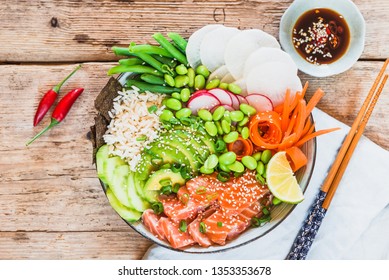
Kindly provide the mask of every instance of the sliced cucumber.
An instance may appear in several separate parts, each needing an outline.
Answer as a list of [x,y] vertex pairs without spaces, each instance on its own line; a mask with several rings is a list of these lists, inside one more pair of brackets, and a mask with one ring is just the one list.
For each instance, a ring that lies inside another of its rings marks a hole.
[[127,193],[127,189],[128,177],[130,171],[128,165],[119,165],[121,166],[117,166],[113,173],[112,179],[109,183],[109,186],[117,199],[118,199],[120,203],[127,207],[131,207],[130,201],[129,201]]
[[104,145],[100,147],[96,154],[96,161],[97,173],[99,178],[104,184],[108,184],[105,173],[104,166],[104,165],[107,161],[109,157],[109,150],[107,145]]
[[129,222],[134,222],[138,221],[141,217],[142,213],[135,210],[127,207],[120,203],[120,201],[116,198],[114,194],[109,187],[106,192],[107,197],[113,209],[125,220]]
[[126,165],[126,163],[119,157],[115,156],[115,157],[108,158],[104,164],[103,163],[104,176],[107,184],[111,186],[112,182],[114,172],[119,166]]
[[136,185],[135,180],[136,180],[134,172],[130,172],[128,176],[127,190],[127,194],[130,206],[132,208],[138,211],[142,212],[149,208],[150,208],[150,204],[141,198],[142,197],[138,194]]

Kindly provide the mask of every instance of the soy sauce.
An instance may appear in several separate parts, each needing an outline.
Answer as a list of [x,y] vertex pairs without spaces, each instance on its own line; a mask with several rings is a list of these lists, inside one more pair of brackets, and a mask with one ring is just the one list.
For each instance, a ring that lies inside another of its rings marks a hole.
[[348,48],[350,41],[350,33],[348,25],[343,16],[332,10],[321,8],[317,9],[309,10],[299,17],[293,29],[292,40],[295,47],[298,52],[304,59],[313,64],[319,65],[322,64],[329,64],[334,62],[344,55]]

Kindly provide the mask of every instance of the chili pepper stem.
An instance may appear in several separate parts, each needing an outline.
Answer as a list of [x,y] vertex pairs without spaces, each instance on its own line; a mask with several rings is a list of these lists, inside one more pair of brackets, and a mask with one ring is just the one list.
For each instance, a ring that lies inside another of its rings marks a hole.
[[63,84],[77,71],[81,68],[82,65],[81,64],[79,65],[66,77],[57,85],[53,88],[54,91],[58,93]]
[[55,126],[59,124],[59,121],[53,118],[51,119],[51,123],[45,128],[33,137],[30,141],[26,143],[26,146],[30,145],[33,142],[43,134],[50,129]]

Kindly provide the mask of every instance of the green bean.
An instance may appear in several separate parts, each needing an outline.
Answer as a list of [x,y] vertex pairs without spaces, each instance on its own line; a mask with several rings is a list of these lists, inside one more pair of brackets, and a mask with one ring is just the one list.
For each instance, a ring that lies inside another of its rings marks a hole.
[[176,99],[178,100],[182,100],[181,99],[180,93],[176,92],[173,92],[171,96]]
[[121,59],[118,61],[120,65],[132,66],[133,65],[139,65],[143,63],[144,61],[139,58],[135,57],[133,58]]
[[184,65],[188,65],[188,62],[185,55],[176,48],[160,33],[155,33],[152,37],[168,52],[175,58],[180,62],[184,64]]
[[179,89],[172,87],[163,86],[159,85],[154,85],[144,82],[132,79],[128,80],[127,79],[126,86],[128,88],[132,88],[130,87],[134,86],[140,89],[141,92],[148,91],[155,93],[161,93],[170,94],[174,92],[179,91]]
[[258,174],[262,175],[263,173],[264,175],[265,170],[265,166],[263,162],[262,161],[258,161],[257,164],[256,170]]
[[254,115],[256,113],[256,109],[253,107],[247,104],[242,103],[241,105],[240,103],[240,109],[245,115],[250,116]]
[[176,70],[177,74],[182,75],[186,75],[188,71],[187,67],[185,65],[181,64],[177,66],[176,65],[175,72]]
[[225,135],[224,134],[223,140],[227,143],[231,143],[235,142],[238,138],[239,137],[239,133],[235,131],[233,131],[229,133]]
[[189,78],[188,86],[191,88],[195,87],[194,86],[195,80],[195,72],[193,68],[188,68],[188,72],[187,75]]
[[182,107],[182,105],[180,101],[174,98],[169,98],[166,103],[166,107],[173,110],[177,111],[181,109]]
[[174,74],[173,70],[167,65],[163,64],[150,55],[145,53],[138,53],[137,56],[148,64],[153,67],[160,72],[172,75]]
[[241,120],[238,124],[238,126],[244,126],[248,123],[249,119],[248,117],[244,117],[243,120]]
[[223,135],[223,133],[224,133],[222,128],[221,125],[220,121],[215,121],[215,122],[218,132],[219,135]]
[[159,55],[152,55],[153,59],[154,58],[163,64],[169,65],[168,66],[172,69],[174,69],[177,65],[177,60],[176,60],[173,58],[163,56]]
[[206,89],[210,90],[209,89],[217,88],[219,86],[220,82],[220,80],[218,79],[214,79],[210,81],[206,84]]
[[132,52],[131,54],[128,48],[113,46],[111,49],[117,57],[118,56],[130,56],[134,54]]
[[221,125],[224,133],[226,134],[230,133],[231,129],[231,125],[230,124],[227,120],[223,119],[222,118]]
[[226,109],[222,106],[219,106],[213,113],[212,117],[214,121],[218,121],[223,117],[225,110]]
[[205,65],[201,65],[197,67],[196,70],[196,74],[198,74],[204,76],[204,78],[208,78],[210,74],[210,73],[206,66]]
[[262,185],[265,185],[265,180],[261,175],[257,173],[256,176],[257,181]]
[[200,172],[203,174],[212,174],[214,171],[214,169],[208,169],[204,167],[206,166],[202,166],[200,169]]
[[236,161],[236,154],[233,152],[227,152],[223,154],[219,157],[219,162],[221,165],[225,165],[228,166]]
[[108,75],[110,75],[127,72],[139,73],[140,74],[146,73],[151,74],[162,77],[163,75],[163,73],[149,66],[137,65],[133,65],[129,66],[125,65],[118,65],[113,67],[108,70]]
[[205,77],[202,75],[197,75],[195,76],[194,85],[195,89],[198,90],[204,89],[205,85]]
[[240,94],[242,93],[242,89],[237,85],[232,83],[228,85],[228,90],[233,93],[236,94]]
[[244,166],[250,170],[255,170],[257,167],[257,162],[253,157],[249,156],[244,156],[241,161],[242,162]]
[[179,75],[174,78],[175,83],[175,87],[181,88],[182,87],[186,86],[189,82],[189,77],[185,75]]
[[163,110],[159,118],[160,118],[161,121],[170,121],[170,118],[171,120],[174,116],[173,114],[170,110],[164,109],[166,110]]
[[240,111],[232,111],[231,113],[230,111],[230,116],[231,120],[235,122],[239,122],[243,120],[244,116],[244,114]]
[[262,153],[261,157],[261,161],[265,164],[267,164],[270,160],[272,156],[272,152],[269,150],[264,150]]
[[168,74],[165,74],[164,77],[164,79],[169,86],[173,87],[175,86],[175,82],[173,77]]
[[180,119],[182,118],[186,118],[192,115],[190,114],[192,113],[190,109],[186,108],[184,108],[180,109],[180,110],[176,112],[176,118]]
[[244,172],[244,166],[241,162],[237,161],[236,161],[231,164],[227,166],[230,170],[235,172],[240,173]]
[[132,42],[129,47],[129,52],[136,54],[143,53],[151,55],[160,55],[166,57],[173,58],[173,56],[165,49],[161,47],[157,46],[150,45],[146,44],[142,45],[136,45],[136,44]]
[[207,121],[204,125],[205,129],[210,136],[216,136],[217,132],[217,128],[215,124],[213,122],[209,121]]
[[227,90],[228,88],[228,84],[226,83],[220,83],[219,86],[220,89]]
[[207,169],[214,169],[218,164],[218,158],[216,154],[211,154],[206,160],[204,163],[204,167]]
[[173,41],[184,54],[186,52],[186,48],[188,43],[182,36],[177,33],[171,32],[167,33],[168,37],[172,39]]
[[161,77],[146,73],[143,74],[139,77],[144,81],[151,84],[161,85],[165,84],[165,80]]
[[202,120],[207,121],[212,121],[212,115],[208,110],[202,109],[198,111],[198,115]]
[[262,153],[263,152],[258,152],[252,155],[254,157],[256,161],[260,161]]
[[180,93],[181,100],[184,102],[187,102],[189,100],[190,96],[190,90],[187,88],[183,88]]
[[243,127],[241,131],[242,138],[244,139],[248,139],[249,137],[249,128],[247,127]]
[[225,172],[230,172],[231,171],[227,166],[223,164],[219,164],[220,169]]

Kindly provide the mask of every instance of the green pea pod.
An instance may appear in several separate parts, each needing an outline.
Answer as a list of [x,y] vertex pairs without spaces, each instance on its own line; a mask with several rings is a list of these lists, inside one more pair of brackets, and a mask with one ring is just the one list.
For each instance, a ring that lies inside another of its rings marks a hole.
[[155,33],[152,37],[167,51],[175,58],[180,62],[187,66],[188,66],[188,62],[186,56],[176,48],[160,33]]
[[140,89],[141,92],[148,91],[156,93],[160,93],[171,94],[174,92],[176,92],[180,90],[178,89],[173,87],[169,87],[160,85],[156,85],[150,84],[145,82],[132,79],[131,79],[126,82],[126,87],[128,88],[132,88],[130,87],[134,86]]
[[167,34],[169,38],[171,38],[178,48],[184,53],[186,52],[186,48],[188,43],[184,38],[177,33],[170,32]]

